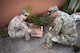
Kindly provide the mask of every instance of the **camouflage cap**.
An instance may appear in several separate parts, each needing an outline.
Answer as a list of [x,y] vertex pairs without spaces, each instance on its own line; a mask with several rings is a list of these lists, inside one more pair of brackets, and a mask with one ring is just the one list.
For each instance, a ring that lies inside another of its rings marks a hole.
[[58,10],[58,7],[57,6],[53,6],[49,8],[48,11],[54,11]]
[[24,15],[27,15],[28,17],[29,13],[24,9],[22,9],[20,13]]

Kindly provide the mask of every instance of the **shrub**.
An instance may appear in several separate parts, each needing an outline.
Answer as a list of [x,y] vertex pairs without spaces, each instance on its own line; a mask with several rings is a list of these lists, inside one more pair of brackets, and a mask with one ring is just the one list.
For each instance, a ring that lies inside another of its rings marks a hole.
[[34,23],[35,24],[40,26],[43,25],[43,26],[51,23],[53,20],[52,18],[48,16],[43,13],[42,14],[40,13],[41,14],[37,14],[30,16],[29,16],[27,21],[30,22]]

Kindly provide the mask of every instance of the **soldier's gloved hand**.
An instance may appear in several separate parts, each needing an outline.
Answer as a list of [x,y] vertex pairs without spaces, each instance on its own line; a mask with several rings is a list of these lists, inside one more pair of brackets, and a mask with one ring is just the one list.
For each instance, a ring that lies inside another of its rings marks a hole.
[[38,34],[36,32],[32,30],[31,33],[32,34]]

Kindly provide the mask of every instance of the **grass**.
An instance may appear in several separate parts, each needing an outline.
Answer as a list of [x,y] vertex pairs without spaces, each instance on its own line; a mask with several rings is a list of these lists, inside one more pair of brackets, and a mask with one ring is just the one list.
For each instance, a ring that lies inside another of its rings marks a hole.
[[7,28],[2,28],[4,29],[0,29],[0,37],[4,37],[8,36],[8,32]]

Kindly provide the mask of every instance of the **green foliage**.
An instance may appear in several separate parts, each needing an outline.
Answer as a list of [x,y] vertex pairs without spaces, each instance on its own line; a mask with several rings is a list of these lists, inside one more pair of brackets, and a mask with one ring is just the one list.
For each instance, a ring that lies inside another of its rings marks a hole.
[[32,11],[33,7],[29,5],[25,8],[24,8],[26,11],[30,13],[30,15],[29,15],[27,20],[25,21],[31,22],[35,24],[41,26],[39,25],[44,25],[48,24],[52,22],[52,19],[48,17],[43,16],[46,14],[44,13],[36,14],[32,14]]
[[61,8],[62,11],[67,12],[68,7],[70,2],[70,0],[67,0],[63,5]]
[[54,20],[48,16],[44,16],[43,12],[42,14],[37,14],[30,16],[29,16],[27,21],[29,22],[33,22],[35,24],[41,26],[39,25],[44,25],[49,24]]
[[53,22],[53,18],[52,18],[48,16],[49,17],[44,17],[44,25],[47,24],[49,24]]
[[42,25],[44,20],[43,19],[42,17],[34,16],[32,19],[34,24],[38,25]]
[[0,29],[0,38],[1,36],[4,37],[8,36],[8,32],[7,28],[2,28],[4,29]]

